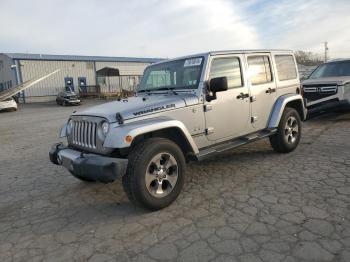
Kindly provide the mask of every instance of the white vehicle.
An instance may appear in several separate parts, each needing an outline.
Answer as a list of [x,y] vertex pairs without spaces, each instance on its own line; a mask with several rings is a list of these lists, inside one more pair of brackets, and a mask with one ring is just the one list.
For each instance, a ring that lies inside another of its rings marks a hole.
[[0,102],[0,111],[6,110],[7,111],[16,111],[17,109],[17,104],[15,100],[11,97],[10,97]]
[[319,111],[335,107],[350,108],[350,59],[342,59],[340,60],[336,60],[325,63],[316,68],[307,80],[303,81],[302,85],[303,93],[306,103],[309,112]]
[[153,64],[146,68],[140,85],[134,97],[104,104],[71,115],[61,131],[61,137],[67,137],[67,145],[60,143],[53,145],[49,154],[51,162],[57,165],[62,165],[69,170],[72,175],[81,180],[108,183],[115,181],[121,175],[124,189],[129,199],[134,203],[152,210],[156,210],[167,206],[177,198],[184,184],[186,162],[191,160],[200,161],[213,155],[248,143],[263,138],[269,137],[272,147],[278,152],[287,153],[292,151],[298,146],[301,136],[301,122],[306,116],[295,59],[292,51],[280,51],[264,50],[262,51],[234,51],[212,52],[184,57]]

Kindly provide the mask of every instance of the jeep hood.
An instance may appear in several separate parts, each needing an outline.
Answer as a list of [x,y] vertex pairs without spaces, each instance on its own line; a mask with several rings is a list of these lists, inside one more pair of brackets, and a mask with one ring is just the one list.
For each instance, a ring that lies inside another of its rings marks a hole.
[[303,81],[302,84],[303,85],[323,84],[332,84],[343,85],[347,83],[350,83],[350,76],[343,76],[341,77],[329,77],[313,79],[308,79]]
[[117,121],[116,116],[117,113],[121,114],[124,120],[140,117],[165,111],[172,110],[196,104],[199,102],[198,98],[193,94],[180,94],[176,95],[171,93],[167,94],[152,94],[150,95],[144,94],[115,101],[95,106],[83,111],[74,113],[73,115],[80,116],[96,116],[105,118],[112,123]]

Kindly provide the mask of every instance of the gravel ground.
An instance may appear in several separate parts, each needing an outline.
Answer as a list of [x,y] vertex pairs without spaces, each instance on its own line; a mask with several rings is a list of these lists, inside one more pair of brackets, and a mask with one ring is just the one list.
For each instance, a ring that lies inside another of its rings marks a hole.
[[350,261],[350,114],[331,114],[320,116],[304,123],[303,138],[297,150],[290,154],[278,154],[271,150],[267,139],[219,155],[205,162],[189,164],[184,190],[176,202],[166,209],[151,213],[133,206],[127,199],[122,189],[120,181],[107,185],[80,182],[74,178],[63,168],[55,166],[49,162],[48,153],[51,144],[58,141],[58,131],[72,111],[101,102],[90,101],[80,107],[58,107],[52,104],[30,104],[20,106],[19,112],[0,113],[0,261],[189,261],[193,262],[214,261],[263,261],[267,262],[282,261]]

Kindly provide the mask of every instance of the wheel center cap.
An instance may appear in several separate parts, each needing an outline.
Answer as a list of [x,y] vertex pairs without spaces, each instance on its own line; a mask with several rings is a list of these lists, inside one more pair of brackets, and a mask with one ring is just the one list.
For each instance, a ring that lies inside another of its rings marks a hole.
[[157,176],[160,182],[161,181],[164,179],[166,179],[166,173],[164,169],[162,168],[160,168],[157,172]]

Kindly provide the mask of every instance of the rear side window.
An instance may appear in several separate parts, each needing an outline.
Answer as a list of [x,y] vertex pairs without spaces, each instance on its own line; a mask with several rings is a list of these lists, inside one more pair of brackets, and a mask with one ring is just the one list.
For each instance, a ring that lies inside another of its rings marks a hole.
[[294,59],[292,55],[276,55],[275,57],[277,72],[279,81],[282,81],[296,79],[297,77],[297,73],[295,64]]
[[232,88],[244,86],[243,85],[241,70],[241,67],[239,58],[235,57],[226,57],[224,58],[217,58],[213,59],[211,66],[209,77],[210,79],[220,77],[227,77],[228,81],[228,88]]
[[247,60],[248,62],[249,70],[249,74],[252,85],[257,85],[271,82],[272,80],[272,76],[271,65],[270,60],[268,56],[249,56]]

